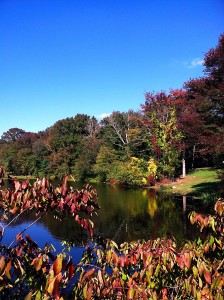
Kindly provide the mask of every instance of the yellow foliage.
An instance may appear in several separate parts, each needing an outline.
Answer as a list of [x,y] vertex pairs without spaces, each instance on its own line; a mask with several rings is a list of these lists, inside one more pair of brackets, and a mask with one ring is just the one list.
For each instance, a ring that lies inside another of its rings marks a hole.
[[155,176],[157,170],[157,166],[153,158],[150,158],[149,162],[148,163],[148,171],[149,175],[151,175]]
[[149,198],[148,205],[148,212],[151,218],[153,218],[155,214],[155,213],[158,209],[158,207],[156,197],[152,197],[154,198]]
[[145,186],[147,183],[147,179],[146,178],[142,178],[142,182]]

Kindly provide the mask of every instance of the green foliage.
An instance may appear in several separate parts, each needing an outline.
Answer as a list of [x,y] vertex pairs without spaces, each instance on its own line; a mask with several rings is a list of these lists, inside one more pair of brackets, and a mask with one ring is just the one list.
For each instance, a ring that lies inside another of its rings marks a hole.
[[[43,132],[35,133],[27,132],[18,128],[12,128],[3,133],[0,142],[0,165],[4,166],[7,172],[17,175],[41,175],[61,177],[71,173],[80,180],[97,179],[104,181],[112,179],[116,181],[122,181],[128,184],[141,185],[141,173],[138,167],[136,177],[133,173],[134,167],[130,165],[132,156],[147,161],[152,157],[156,163],[158,178],[179,176],[182,158],[185,159],[187,170],[197,167],[214,166],[222,168],[224,142],[223,133],[224,115],[223,98],[224,90],[223,86],[224,35],[221,35],[217,46],[206,53],[204,58],[205,73],[204,77],[189,80],[181,90],[171,90],[169,94],[162,92],[145,94],[145,101],[140,112],[129,110],[125,112],[115,111],[98,123],[96,118],[83,114],[78,114],[73,117],[60,120]],[[150,173],[148,179],[143,175],[143,182],[153,184],[155,177]],[[108,162],[101,162],[103,157],[108,157]],[[105,153],[109,149],[111,156]]]
[[94,170],[96,174],[101,180],[102,181],[106,181],[110,179],[113,172],[112,171],[112,165],[114,168],[116,162],[118,161],[118,157],[116,154],[115,150],[108,147],[102,146],[101,147],[98,154],[96,159],[96,163],[94,167]]

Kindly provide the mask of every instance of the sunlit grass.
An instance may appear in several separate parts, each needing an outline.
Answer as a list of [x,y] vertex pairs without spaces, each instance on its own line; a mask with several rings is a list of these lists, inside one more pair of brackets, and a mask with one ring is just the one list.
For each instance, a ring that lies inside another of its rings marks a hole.
[[185,178],[181,179],[179,179],[175,182],[167,186],[168,188],[172,188],[173,192],[178,194],[185,195],[192,195],[196,196],[201,197],[206,194],[218,194],[221,183],[217,176],[217,169],[207,168],[205,169],[198,169],[190,172]]

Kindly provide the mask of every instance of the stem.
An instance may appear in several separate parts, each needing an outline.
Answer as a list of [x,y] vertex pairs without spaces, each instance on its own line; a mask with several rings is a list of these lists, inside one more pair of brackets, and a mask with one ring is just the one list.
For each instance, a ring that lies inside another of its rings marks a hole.
[[[24,229],[20,232],[16,235],[18,236],[19,235],[21,235],[33,225],[41,219],[47,212],[46,210],[43,214],[30,224]],[[16,240],[16,237],[10,244],[8,248],[10,248],[12,245]]]
[[76,182],[75,178],[71,175],[70,176],[74,181],[75,182]]
[[224,259],[223,259],[217,268],[217,271],[222,267],[224,263]]
[[31,209],[34,207],[34,203],[33,205],[25,209],[10,221],[4,228],[5,229],[10,225],[11,225],[12,222],[16,221],[16,219],[22,215],[26,210]]

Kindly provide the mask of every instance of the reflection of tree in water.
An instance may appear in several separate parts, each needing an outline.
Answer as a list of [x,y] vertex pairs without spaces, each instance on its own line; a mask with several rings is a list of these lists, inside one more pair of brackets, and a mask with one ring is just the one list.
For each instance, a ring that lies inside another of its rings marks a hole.
[[[186,213],[183,212],[183,202],[181,197],[178,201],[173,195],[162,193],[157,193],[154,189],[146,190],[126,190],[116,186],[96,185],[99,196],[98,202],[101,208],[98,212],[98,215],[93,215],[92,219],[94,223],[95,232],[100,234],[105,238],[115,239],[116,243],[121,243],[125,241],[129,241],[162,237],[169,235],[174,236],[179,244],[186,239],[194,239],[198,233],[193,226],[189,223],[188,216],[188,212],[196,207],[189,207],[189,199],[187,199]],[[87,241],[88,237],[85,230],[83,230],[71,216],[67,216],[63,222],[56,220],[50,212],[39,221],[51,234],[55,238],[59,240],[71,240],[77,245]],[[24,213],[19,218],[12,226],[20,226],[24,223],[32,223],[36,218],[35,213]]]
[[55,238],[62,240],[70,241],[75,243],[77,245],[84,243],[88,240],[88,235],[86,231],[78,224],[72,216],[68,215],[67,216],[63,221],[57,220],[54,218],[53,213],[50,212],[47,216],[44,217],[44,222],[48,229]]
[[[88,236],[86,231],[78,224],[72,216],[67,215],[65,220],[61,221],[54,218],[53,212],[49,212],[45,215],[39,220],[37,224],[42,224],[50,233],[55,239],[60,240],[64,240],[73,242],[77,245],[84,243],[88,240]],[[27,225],[35,221],[37,217],[34,211],[30,212],[26,212],[20,215],[10,226],[12,228],[18,227],[19,231],[23,230]],[[10,217],[7,223],[11,221]],[[32,225],[31,227],[31,233],[32,231]]]

